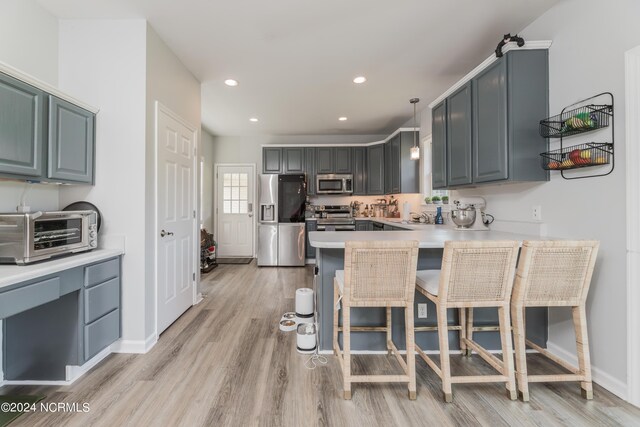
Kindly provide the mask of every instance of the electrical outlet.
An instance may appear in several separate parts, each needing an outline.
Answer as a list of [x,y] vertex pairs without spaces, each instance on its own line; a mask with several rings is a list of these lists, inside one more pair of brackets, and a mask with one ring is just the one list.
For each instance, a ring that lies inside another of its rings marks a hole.
[[418,318],[427,318],[427,304],[425,303],[419,303],[418,306]]
[[532,207],[532,219],[535,220],[540,221],[542,220],[542,216],[541,207],[540,205],[536,205]]

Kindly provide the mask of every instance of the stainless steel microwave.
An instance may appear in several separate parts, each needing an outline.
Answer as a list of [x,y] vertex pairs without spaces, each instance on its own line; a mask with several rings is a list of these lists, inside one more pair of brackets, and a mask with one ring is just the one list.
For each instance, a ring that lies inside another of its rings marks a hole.
[[353,194],[353,175],[349,174],[318,174],[316,177],[316,194]]
[[97,247],[97,212],[89,210],[83,211],[39,212],[32,213],[0,214],[0,264],[26,264],[51,258],[62,255],[91,250]]

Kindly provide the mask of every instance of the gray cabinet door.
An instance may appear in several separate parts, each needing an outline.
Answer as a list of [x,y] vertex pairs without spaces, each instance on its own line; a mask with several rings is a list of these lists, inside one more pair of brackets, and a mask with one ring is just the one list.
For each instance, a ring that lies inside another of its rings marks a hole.
[[366,180],[367,184],[367,195],[383,195],[384,193],[385,180],[384,167],[384,152],[385,146],[382,144],[367,147],[367,176]]
[[293,148],[283,148],[284,172],[285,174],[292,173],[304,173],[304,165],[305,159],[304,148],[295,147]]
[[484,182],[508,179],[507,97],[507,63],[506,58],[501,58],[473,79],[473,182]]
[[441,189],[447,187],[446,172],[446,145],[447,141],[446,112],[446,100],[433,108],[432,113],[432,185],[433,189]]
[[354,147],[352,151],[353,163],[352,171],[353,173],[353,195],[367,195],[367,170],[366,157],[366,147]]
[[393,172],[391,146],[390,140],[384,144],[384,194],[390,194],[392,191],[392,174]]
[[309,259],[315,259],[316,255],[316,248],[315,248],[310,245],[309,238],[309,232],[318,230],[317,229],[317,221],[306,221],[306,258]]
[[336,147],[333,149],[334,155],[334,169],[335,173],[342,173],[347,174],[352,173],[352,147]]
[[46,134],[45,104],[46,98],[45,93],[16,79],[0,73],[0,174],[11,174],[23,176],[36,177],[42,176],[44,172],[44,150]]
[[414,145],[414,143],[419,146],[419,132],[407,131],[400,133],[400,165],[399,169],[400,173],[400,182],[399,193],[420,193],[420,161],[418,160],[411,159],[411,149]]
[[469,184],[472,183],[472,127],[471,104],[471,82],[469,82],[451,95],[447,100],[447,181],[449,186]]
[[50,95],[49,100],[48,168],[48,178],[65,181],[88,183],[93,183],[94,178],[95,118],[94,114],[68,102]]
[[316,195],[316,183],[315,160],[315,148],[305,148],[305,172],[307,180],[307,195]]
[[359,220],[361,221],[356,221],[356,231],[371,231],[372,229],[372,225],[371,221],[365,220]]
[[334,160],[334,149],[331,147],[317,147],[316,150],[316,174],[329,174],[334,173],[335,169]]
[[397,134],[390,142],[391,150],[391,182],[390,187],[391,193],[396,194],[401,192],[401,155],[406,154],[408,158],[411,153],[401,153],[401,135]]
[[282,148],[274,148],[264,147],[263,150],[263,160],[262,158],[263,166],[263,174],[278,174],[282,173],[283,169],[282,160]]

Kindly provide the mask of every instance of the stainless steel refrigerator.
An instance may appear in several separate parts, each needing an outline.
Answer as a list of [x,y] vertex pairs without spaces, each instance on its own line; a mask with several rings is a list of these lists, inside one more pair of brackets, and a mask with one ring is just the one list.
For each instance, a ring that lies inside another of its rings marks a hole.
[[259,210],[258,233],[258,266],[303,266],[305,259],[305,224],[304,215],[305,211],[306,189],[305,175],[261,175],[259,181]]

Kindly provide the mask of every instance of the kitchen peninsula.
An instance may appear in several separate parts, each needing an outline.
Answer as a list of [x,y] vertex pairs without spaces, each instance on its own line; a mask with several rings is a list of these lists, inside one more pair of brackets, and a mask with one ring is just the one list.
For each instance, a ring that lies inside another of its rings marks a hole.
[[[346,241],[403,240],[417,240],[419,245],[418,270],[440,269],[444,245],[447,240],[538,240],[542,238],[536,236],[494,231],[459,231],[446,226],[421,225],[419,230],[406,231],[348,232],[325,231],[309,233],[309,242],[316,250],[316,266],[314,280],[314,288],[317,294],[317,315],[319,347],[321,352],[332,352],[333,279],[336,271],[344,269],[344,249]],[[542,308],[527,309],[526,318],[527,337],[537,344],[546,347],[547,337],[547,308]],[[386,351],[386,339],[385,332],[353,332],[350,345],[354,351]],[[383,326],[385,321],[384,308],[353,308],[351,314],[352,326]],[[427,318],[418,318],[416,309],[415,326],[437,326],[435,305],[417,292],[414,304],[427,304]],[[404,349],[404,312],[400,309],[392,308],[393,338],[399,349]],[[497,310],[486,308],[475,308],[474,313],[474,326],[491,326],[497,324]],[[475,338],[484,347],[491,350],[500,348],[500,338],[496,331],[479,332]],[[431,350],[438,350],[438,338],[436,333],[416,333],[416,343],[426,351]],[[457,349],[457,331],[449,331],[451,349]],[[456,310],[450,310],[448,317],[450,324],[457,324],[458,318]]]

